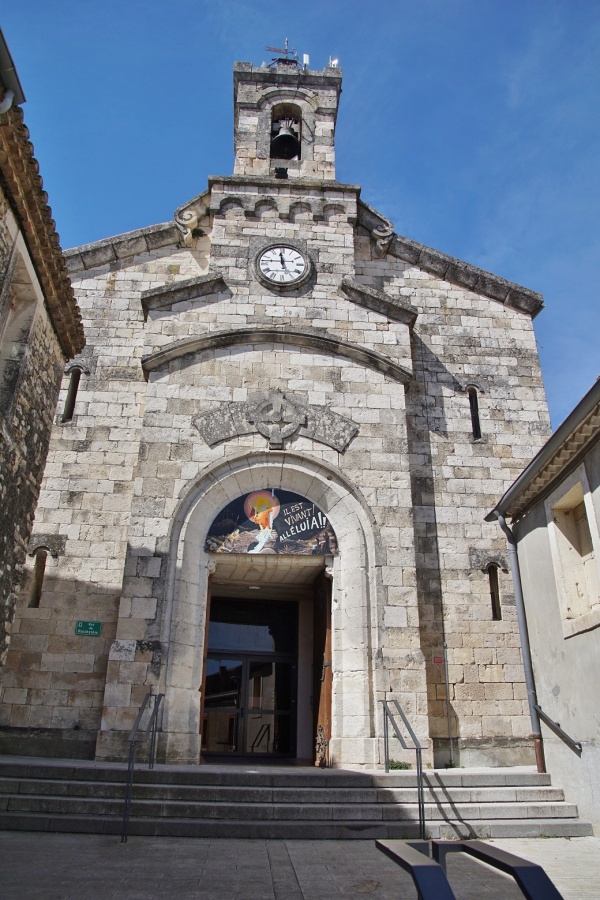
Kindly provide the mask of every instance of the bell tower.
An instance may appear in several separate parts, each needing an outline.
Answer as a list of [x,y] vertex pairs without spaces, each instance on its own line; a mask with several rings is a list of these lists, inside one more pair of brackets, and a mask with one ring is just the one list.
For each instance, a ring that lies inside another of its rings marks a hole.
[[310,178],[322,180],[335,180],[335,161],[334,138],[342,75],[340,68],[327,67],[320,71],[310,71],[293,59],[277,59],[269,66],[255,67],[249,63],[235,63],[234,70],[235,139],[235,175],[289,178]]

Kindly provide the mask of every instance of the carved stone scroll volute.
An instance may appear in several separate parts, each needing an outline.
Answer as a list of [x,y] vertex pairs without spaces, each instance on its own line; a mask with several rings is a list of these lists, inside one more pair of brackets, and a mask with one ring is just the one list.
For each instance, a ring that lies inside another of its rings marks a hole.
[[183,244],[188,247],[192,245],[196,236],[200,221],[208,215],[209,193],[205,192],[176,210],[174,216],[175,223],[181,235]]

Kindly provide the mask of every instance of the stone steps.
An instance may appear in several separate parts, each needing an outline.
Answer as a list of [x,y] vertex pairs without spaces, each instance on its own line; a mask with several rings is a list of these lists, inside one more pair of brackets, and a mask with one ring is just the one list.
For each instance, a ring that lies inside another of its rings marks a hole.
[[[197,803],[232,802],[281,804],[290,803],[321,803],[323,799],[323,788],[217,786],[161,784],[161,796],[166,800],[183,800]],[[563,791],[552,787],[514,788],[468,788],[425,785],[425,802],[463,804],[561,803],[564,799]],[[123,782],[99,781],[29,780],[0,777],[0,807],[5,794],[87,797],[92,789],[96,798],[113,797],[123,790]],[[415,802],[415,788],[331,788],[327,789],[328,803],[395,804],[409,804]],[[134,783],[133,799],[151,799],[156,791],[157,784],[144,784]]]
[[[375,773],[301,768],[205,766],[166,766],[136,770],[130,821],[130,834],[208,837],[307,838],[411,838],[418,834],[418,812],[415,774],[410,772]],[[584,836],[592,833],[590,824],[578,820],[576,806],[565,802],[562,790],[551,786],[550,776],[518,769],[426,771],[425,776],[425,815],[430,838],[485,837]],[[124,765],[0,759],[0,829],[120,834],[126,771]]]

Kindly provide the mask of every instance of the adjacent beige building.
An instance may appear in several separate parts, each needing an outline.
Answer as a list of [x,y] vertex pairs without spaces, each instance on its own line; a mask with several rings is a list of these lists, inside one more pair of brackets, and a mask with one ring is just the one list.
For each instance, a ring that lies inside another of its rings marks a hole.
[[[542,719],[541,724],[547,768],[563,784],[568,798],[577,803],[580,813],[600,827],[600,715],[598,710],[600,642],[600,385],[597,381],[496,505],[487,518],[509,517],[518,553],[517,579],[521,582],[535,682],[535,701],[551,722]],[[562,730],[552,727],[552,722],[560,723]]]
[[[234,175],[210,177],[205,191],[176,210],[173,221],[70,250],[65,257],[85,323],[87,346],[65,375],[35,527],[35,544],[56,547],[33,605],[33,565],[19,601],[0,705],[0,741],[5,748],[38,753],[123,759],[127,733],[148,690],[165,693],[159,751],[162,759],[192,763],[208,757],[314,760],[336,766],[376,767],[383,763],[382,699],[398,698],[424,744],[429,762],[470,765],[532,762],[533,753],[515,610],[503,536],[482,517],[550,434],[532,321],[543,305],[540,295],[394,233],[391,223],[361,199],[359,186],[336,182],[334,137],[341,87],[341,70],[305,71],[286,58],[269,67],[235,64],[235,161]],[[445,661],[451,695],[446,703]]]

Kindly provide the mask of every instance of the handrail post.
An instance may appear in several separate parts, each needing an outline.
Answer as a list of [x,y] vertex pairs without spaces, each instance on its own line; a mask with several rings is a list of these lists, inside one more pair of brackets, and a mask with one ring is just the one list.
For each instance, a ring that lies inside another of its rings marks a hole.
[[[145,743],[150,735],[149,762],[149,769],[154,769],[158,725],[157,721],[160,704],[165,694],[153,695],[150,691],[144,698],[139,710],[134,724],[128,738],[129,746],[128,764],[126,782],[121,843],[127,842],[132,797],[136,747],[138,743]],[[151,698],[153,698],[153,705],[151,714],[145,731],[141,738],[138,737],[139,726],[144,712]]]
[[422,747],[405,714],[397,698],[391,701],[409,734],[414,746],[411,748],[406,742],[396,722],[394,713],[390,708],[387,701],[382,699],[384,722],[385,773],[389,772],[389,729],[388,718],[391,723],[395,735],[404,750],[414,749],[416,754],[417,788],[419,823],[419,832],[421,840],[426,840],[424,790],[422,760]]
[[158,722],[157,720],[158,706],[163,695],[155,695],[154,700],[153,717],[152,724],[151,737],[149,761],[149,769],[153,769],[155,765]]
[[389,742],[388,727],[388,712],[387,705],[385,699],[381,702],[383,703],[384,735],[384,748],[385,768],[385,772],[388,773],[389,771],[389,747],[388,740]]
[[133,773],[135,761],[136,740],[130,741],[128,759],[128,765],[125,792],[124,810],[123,819],[121,839],[121,843],[126,843],[128,838],[128,831],[132,793]]
[[418,802],[419,812],[419,838],[426,841],[425,824],[425,813],[424,790],[422,764],[422,755],[421,746],[415,747],[416,753],[417,775]]

